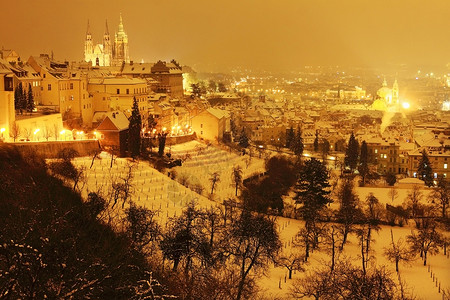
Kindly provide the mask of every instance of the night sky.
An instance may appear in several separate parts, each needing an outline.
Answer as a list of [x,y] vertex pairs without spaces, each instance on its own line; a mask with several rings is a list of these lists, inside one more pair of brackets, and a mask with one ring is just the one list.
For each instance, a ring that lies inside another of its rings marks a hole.
[[389,64],[428,65],[442,66],[450,62],[450,1],[446,0],[282,0],[138,0],[79,0],[73,1],[51,0],[36,1],[24,0],[13,0],[7,5],[3,2],[0,23],[0,46],[17,50],[24,60],[30,55],[53,51],[57,59],[73,61],[83,60],[84,41],[87,22],[89,18],[94,41],[100,44],[107,18],[111,35],[116,31],[120,13],[122,13],[125,30],[129,37],[131,59],[135,61],[148,61],[177,59],[184,64],[189,64],[203,70],[219,71],[238,66],[271,70],[294,70],[304,65],[346,65],[376,67]]

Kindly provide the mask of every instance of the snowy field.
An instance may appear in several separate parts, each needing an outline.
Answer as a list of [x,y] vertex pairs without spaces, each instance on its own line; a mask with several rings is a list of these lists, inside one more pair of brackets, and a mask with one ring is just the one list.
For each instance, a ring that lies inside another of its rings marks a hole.
[[[248,163],[248,155],[240,156],[211,146],[207,146],[196,141],[192,141],[184,144],[171,146],[171,153],[173,158],[186,158],[186,153],[190,156],[181,167],[175,168],[178,177],[185,174],[191,182],[198,182],[204,186],[206,195],[210,193],[210,174],[217,171],[220,175],[220,181],[215,192],[217,201],[213,201],[194,192],[156,170],[147,162],[142,162],[133,163],[130,159],[122,158],[117,158],[110,169],[110,156],[106,153],[100,154],[100,159],[96,159],[92,168],[90,168],[92,157],[75,158],[74,163],[78,166],[86,166],[86,184],[83,191],[85,197],[88,191],[102,191],[106,193],[111,187],[111,183],[126,175],[130,164],[134,164],[132,168],[133,178],[131,184],[133,192],[131,196],[134,202],[151,209],[159,210],[159,218],[163,226],[167,217],[173,217],[179,215],[188,201],[195,199],[199,206],[204,207],[217,206],[224,199],[234,197],[234,189],[231,178],[231,173],[234,166],[240,165],[243,169],[244,178],[256,173],[264,172],[264,160],[254,158]],[[419,299],[442,300],[442,293],[439,294],[437,285],[441,283],[441,288],[450,288],[450,259],[441,253],[435,256],[429,256],[428,261],[430,268],[424,266],[420,259],[412,262],[410,266],[400,265],[400,270],[402,278]],[[272,264],[266,276],[259,279],[259,285],[265,296],[289,299],[289,288],[295,279],[304,276],[303,272],[294,272],[292,281],[287,278],[288,270],[282,267],[276,267]],[[382,254],[383,248],[388,246],[391,240],[389,232],[392,228],[395,240],[402,238],[411,233],[412,225],[403,227],[393,227],[383,226],[379,232],[373,234],[375,241],[372,245],[374,259],[372,262],[378,265],[386,265],[396,278],[394,265],[386,260]],[[303,250],[292,246],[293,239],[296,234],[303,226],[303,221],[284,218],[278,218],[278,224],[284,253]],[[383,204],[401,205],[409,192],[409,189],[398,189],[398,197],[392,202],[388,193],[390,188],[363,187],[355,189],[362,202],[371,191]],[[342,255],[353,261],[355,265],[360,265],[358,258],[359,248],[355,237],[351,235]],[[310,260],[306,268],[306,272],[329,261],[327,254],[318,251],[311,253]],[[433,271],[435,280],[431,275]],[[429,191],[425,191],[425,197]]]

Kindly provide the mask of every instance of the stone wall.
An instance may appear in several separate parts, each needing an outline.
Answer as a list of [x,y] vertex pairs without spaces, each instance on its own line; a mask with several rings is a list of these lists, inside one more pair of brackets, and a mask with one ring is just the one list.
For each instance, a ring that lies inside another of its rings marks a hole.
[[99,150],[100,146],[98,140],[76,140],[74,141],[60,141],[38,142],[30,142],[16,143],[12,144],[18,148],[20,152],[26,153],[33,152],[45,158],[56,158],[59,151],[65,148],[71,148],[75,150],[79,153],[79,156],[87,156],[95,150]]
[[168,136],[166,139],[166,147],[170,145],[180,144],[183,143],[194,140],[196,139],[196,135],[197,134],[193,133],[189,135],[177,136]]

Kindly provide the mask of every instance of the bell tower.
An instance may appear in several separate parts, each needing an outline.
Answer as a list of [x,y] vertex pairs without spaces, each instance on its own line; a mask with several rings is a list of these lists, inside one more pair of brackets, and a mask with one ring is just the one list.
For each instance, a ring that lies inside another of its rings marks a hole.
[[89,20],[88,21],[86,35],[85,43],[85,47],[84,51],[85,61],[88,62],[92,60],[93,48],[94,48],[93,46],[92,33],[91,35]]
[[112,57],[112,45],[111,43],[108,25],[108,23],[106,19],[106,23],[105,32],[103,38],[103,48],[104,62],[104,66],[109,66],[111,65]]

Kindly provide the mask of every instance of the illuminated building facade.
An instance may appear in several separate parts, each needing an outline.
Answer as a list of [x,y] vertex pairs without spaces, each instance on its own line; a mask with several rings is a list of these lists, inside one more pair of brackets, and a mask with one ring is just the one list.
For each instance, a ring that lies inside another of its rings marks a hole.
[[118,30],[115,34],[114,43],[112,43],[107,22],[106,25],[102,44],[94,44],[90,28],[89,21],[88,22],[85,43],[84,58],[86,62],[90,62],[94,66],[120,66],[124,62],[129,63],[130,59],[129,54],[128,37],[124,30],[122,16],[120,16]]

